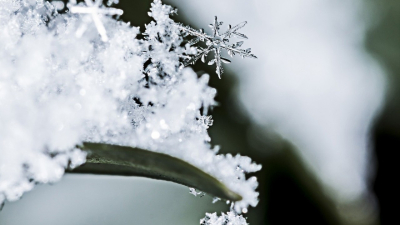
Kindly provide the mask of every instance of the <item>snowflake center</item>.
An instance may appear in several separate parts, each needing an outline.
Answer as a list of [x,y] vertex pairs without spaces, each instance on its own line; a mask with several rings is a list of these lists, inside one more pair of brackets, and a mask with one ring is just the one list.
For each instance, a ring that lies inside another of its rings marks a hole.
[[211,43],[214,48],[219,48],[223,42],[221,37],[219,36],[215,36],[217,37],[214,37],[212,42]]

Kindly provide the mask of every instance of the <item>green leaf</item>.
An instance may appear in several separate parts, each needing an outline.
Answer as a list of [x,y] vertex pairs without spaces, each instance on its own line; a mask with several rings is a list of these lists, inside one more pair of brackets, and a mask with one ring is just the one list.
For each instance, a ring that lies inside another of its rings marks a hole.
[[182,160],[169,155],[136,148],[114,145],[98,143],[86,143],[77,147],[88,153],[86,163],[68,172],[77,173],[83,173],[109,175],[132,176],[139,176],[169,181],[192,187],[217,197],[233,201],[240,201],[242,197],[227,187],[221,182],[214,177],[206,173],[200,169]]

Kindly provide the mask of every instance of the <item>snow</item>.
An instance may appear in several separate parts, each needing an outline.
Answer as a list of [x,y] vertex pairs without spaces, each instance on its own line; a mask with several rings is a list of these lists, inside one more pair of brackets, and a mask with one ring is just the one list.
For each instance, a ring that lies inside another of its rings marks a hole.
[[[108,41],[108,37],[106,33],[106,30],[104,26],[101,21],[101,15],[119,15],[119,16],[123,14],[123,11],[119,9],[111,8],[101,8],[102,4],[102,0],[97,0],[94,2],[91,0],[85,0],[85,2],[86,6],[78,6],[75,2],[68,5],[69,8],[71,13],[84,14],[90,14],[92,20],[95,25],[97,30],[101,36],[102,40],[104,41]],[[81,37],[86,29],[87,29],[88,23],[88,19],[85,18],[80,28],[79,27],[76,33],[76,37]]]
[[248,225],[245,218],[243,216],[235,214],[234,212],[230,212],[226,213],[221,213],[221,216],[218,216],[217,213],[206,213],[206,217],[205,218],[200,220],[200,224],[203,225]]
[[[152,4],[149,14],[155,20],[146,25],[145,39],[136,39],[139,29],[108,16],[121,13],[114,8],[112,14],[97,2],[87,1],[82,5],[69,4],[71,11],[64,14],[57,13],[57,8],[48,2],[25,0],[0,0],[0,168],[0,204],[6,200],[15,201],[39,183],[53,183],[61,179],[67,167],[76,167],[85,162],[85,154],[74,147],[85,141],[108,143],[138,147],[178,157],[198,167],[217,178],[234,191],[243,196],[243,200],[235,204],[235,211],[239,212],[250,205],[256,207],[258,194],[255,190],[258,184],[254,176],[246,180],[245,174],[260,170],[261,166],[254,163],[246,156],[217,155],[217,151],[209,142],[208,127],[212,125],[212,120],[206,111],[215,105],[216,90],[208,86],[209,75],[205,74],[199,77],[191,68],[180,68],[183,55],[193,55],[196,50],[188,46],[182,46],[182,36],[175,22],[169,16],[177,11],[157,0]],[[91,21],[86,13],[92,14]],[[84,31],[79,31],[84,23]]]

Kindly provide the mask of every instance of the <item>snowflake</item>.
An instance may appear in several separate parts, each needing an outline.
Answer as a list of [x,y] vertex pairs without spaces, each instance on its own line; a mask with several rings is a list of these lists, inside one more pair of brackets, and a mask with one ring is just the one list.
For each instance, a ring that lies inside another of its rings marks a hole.
[[[81,6],[77,6],[75,1],[70,2],[69,6],[71,13],[78,14],[91,14],[92,21],[93,21],[99,34],[104,42],[108,41],[108,38],[105,27],[101,21],[100,15],[119,15],[119,16],[123,14],[123,10],[114,8],[102,8],[102,0],[94,0],[96,1],[89,0],[85,0],[86,7]],[[75,35],[80,38],[87,28],[88,24],[86,20],[77,31]]]
[[182,31],[191,36],[195,36],[195,38],[189,41],[189,45],[194,45],[201,41],[206,43],[207,48],[198,47],[196,54],[184,62],[183,66],[186,66],[190,64],[194,64],[197,60],[201,58],[204,63],[209,52],[213,51],[215,56],[211,61],[209,61],[208,65],[216,64],[216,72],[219,78],[223,72],[222,63],[230,63],[231,61],[221,56],[221,50],[225,49],[232,58],[236,54],[242,56],[242,58],[246,57],[253,58],[257,58],[255,55],[251,54],[251,49],[240,49],[244,41],[240,41],[235,44],[229,44],[229,40],[232,36],[236,36],[240,38],[247,39],[247,36],[243,34],[236,32],[240,29],[244,27],[247,23],[246,21],[239,24],[233,27],[229,24],[229,29],[225,32],[221,34],[219,30],[223,22],[218,22],[216,15],[215,17],[214,24],[209,24],[213,32],[213,36],[204,33],[204,29],[197,30],[190,27],[178,23],[178,28]]

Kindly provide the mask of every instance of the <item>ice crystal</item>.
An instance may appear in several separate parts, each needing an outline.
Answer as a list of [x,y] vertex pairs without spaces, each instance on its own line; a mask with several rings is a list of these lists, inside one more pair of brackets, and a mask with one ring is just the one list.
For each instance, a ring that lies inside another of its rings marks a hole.
[[[104,26],[101,20],[101,15],[122,15],[123,11],[119,9],[113,8],[106,8],[102,7],[102,0],[95,0],[94,2],[91,0],[85,0],[86,6],[81,6],[77,5],[75,1],[69,3],[68,6],[71,12],[75,14],[89,14],[95,26],[103,41],[108,41],[108,37]],[[76,33],[77,37],[81,37],[86,30],[88,25],[88,19],[89,18],[85,17],[82,24]]]
[[[143,39],[138,39],[139,28],[103,15],[119,15],[121,11],[101,6],[100,2],[85,1],[85,6],[72,1],[69,5],[71,11],[60,14],[49,2],[26,0],[0,0],[0,95],[0,204],[19,199],[23,193],[32,189],[36,183],[52,183],[60,180],[66,168],[78,166],[85,162],[85,154],[74,147],[86,141],[115,144],[137,147],[178,157],[210,174],[222,182],[231,190],[241,195],[243,199],[235,204],[235,211],[239,213],[250,205],[255,206],[258,202],[256,188],[258,184],[255,177],[246,178],[245,174],[260,170],[261,166],[254,163],[247,156],[217,155],[218,147],[212,148],[207,130],[212,122],[207,110],[215,105],[216,90],[208,86],[209,76],[205,74],[199,77],[191,68],[180,69],[181,56],[194,54],[193,48],[184,46],[180,28],[169,16],[177,11],[157,0],[152,3],[149,15],[155,20],[147,24]],[[72,13],[88,13],[95,21],[100,18],[100,23],[95,22],[97,30],[88,26],[80,38],[76,34],[86,22],[86,16],[77,16]],[[235,170],[238,165],[243,171]]]
[[207,56],[210,52],[214,52],[214,59],[208,62],[208,65],[216,64],[216,73],[220,79],[223,72],[222,63],[228,63],[232,62],[229,59],[222,57],[222,49],[226,50],[231,57],[237,54],[243,58],[247,57],[252,58],[257,58],[255,55],[251,54],[251,49],[240,49],[244,41],[240,41],[233,44],[229,44],[230,38],[234,36],[244,39],[247,39],[247,36],[241,33],[237,32],[247,24],[247,22],[243,22],[236,25],[232,27],[231,25],[228,26],[228,30],[221,34],[220,31],[220,27],[224,22],[218,22],[217,17],[215,15],[214,23],[209,25],[214,33],[211,35],[206,34],[203,29],[197,30],[185,25],[178,24],[179,29],[188,35],[195,37],[189,41],[189,46],[196,44],[201,41],[205,43],[207,47],[204,48],[200,47],[197,48],[197,53],[193,56],[186,60],[183,65],[186,66],[196,63],[200,58],[202,62],[205,62]]
[[197,196],[201,197],[205,196],[205,193],[200,191],[196,191],[196,189],[194,188],[189,188],[189,193],[197,197]]
[[239,215],[238,215],[234,212],[231,211],[226,213],[221,213],[221,216],[218,216],[217,213],[206,213],[206,214],[205,218],[201,219],[200,222],[201,225],[248,225],[245,218],[243,216]]
[[200,124],[204,126],[206,128],[208,128],[213,125],[213,123],[212,116],[201,116],[199,119]]
[[216,197],[214,197],[212,201],[213,204],[221,200],[220,198]]

